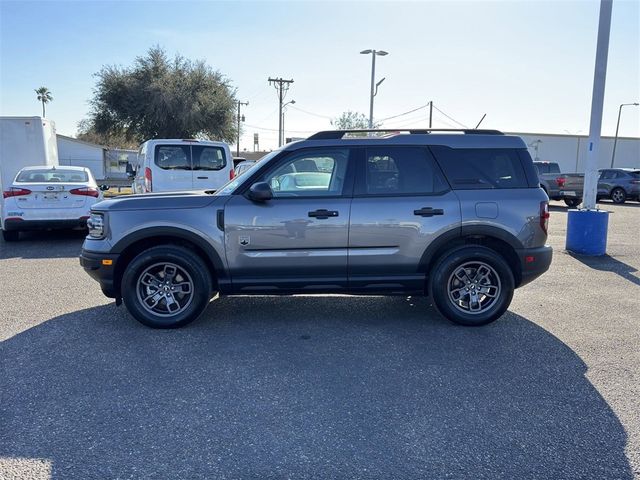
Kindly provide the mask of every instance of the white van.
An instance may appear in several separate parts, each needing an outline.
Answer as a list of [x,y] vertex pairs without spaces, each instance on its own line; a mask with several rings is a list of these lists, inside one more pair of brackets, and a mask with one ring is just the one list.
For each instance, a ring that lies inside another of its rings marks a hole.
[[228,144],[221,142],[198,140],[164,139],[157,139],[144,142],[140,147],[137,160],[137,164],[131,174],[134,180],[132,186],[134,193],[160,192],[192,190],[216,190],[234,177],[234,173],[232,157]]

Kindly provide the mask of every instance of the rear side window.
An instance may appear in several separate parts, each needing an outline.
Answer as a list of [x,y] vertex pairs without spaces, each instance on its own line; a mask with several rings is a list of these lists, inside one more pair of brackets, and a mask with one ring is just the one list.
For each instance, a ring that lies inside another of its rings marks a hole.
[[377,147],[367,149],[366,154],[364,177],[360,176],[356,193],[362,195],[415,195],[440,193],[446,191],[448,187],[429,151],[425,148],[415,147]]
[[529,187],[526,175],[516,149],[454,149],[442,146],[432,146],[431,149],[443,170],[452,188],[460,190],[469,189],[502,189],[525,188]]
[[55,183],[59,182],[70,183],[83,183],[89,181],[86,171],[76,170],[46,169],[41,170],[25,170],[20,172],[16,178],[16,182],[28,183],[39,182],[51,182]]
[[209,146],[192,146],[193,170],[220,170],[226,166],[226,161],[224,151],[222,148]]
[[155,163],[159,168],[169,170],[191,170],[190,153],[190,147],[187,145],[158,145],[155,149]]

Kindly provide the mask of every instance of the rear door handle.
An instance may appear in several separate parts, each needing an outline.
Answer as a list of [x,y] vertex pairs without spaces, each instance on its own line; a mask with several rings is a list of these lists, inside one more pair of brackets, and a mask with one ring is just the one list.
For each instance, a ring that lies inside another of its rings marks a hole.
[[197,179],[207,179],[210,177],[204,176],[198,176]]
[[327,219],[330,217],[336,217],[340,214],[339,213],[338,211],[332,211],[324,209],[319,209],[319,210],[307,212],[309,217],[313,217],[319,219]]
[[436,215],[443,215],[444,213],[443,209],[434,209],[431,207],[423,207],[423,208],[416,210],[414,210],[414,215],[416,215],[426,217],[430,217]]

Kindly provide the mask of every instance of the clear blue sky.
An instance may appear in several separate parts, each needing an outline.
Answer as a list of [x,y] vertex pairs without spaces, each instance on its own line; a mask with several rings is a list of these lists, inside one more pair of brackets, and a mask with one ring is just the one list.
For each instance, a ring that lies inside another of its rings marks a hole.
[[[240,99],[251,103],[244,110],[247,125],[241,146],[252,149],[252,134],[259,131],[262,149],[276,145],[278,123],[276,91],[266,82],[269,75],[295,79],[286,100],[295,99],[297,107],[320,117],[289,108],[286,117],[287,136],[305,136],[305,132],[329,128],[329,119],[348,109],[368,114],[370,56],[359,55],[360,50],[371,48],[391,52],[377,63],[377,78],[386,77],[376,98],[375,117],[381,120],[433,101],[438,108],[464,125],[472,126],[487,112],[483,127],[512,131],[560,133],[581,131],[585,135],[588,129],[599,5],[598,1],[394,2],[150,2],[41,2],[0,0],[0,115],[39,115],[41,111],[33,90],[43,84],[51,90],[55,99],[48,107],[47,116],[56,121],[59,133],[75,135],[77,122],[85,117],[95,80],[93,74],[106,64],[128,65],[151,46],[159,43],[171,54],[178,52],[191,59],[203,59],[230,78]],[[614,0],[603,126],[604,135],[614,134],[619,103],[640,101],[640,2],[636,0]],[[625,107],[619,133],[624,136],[640,136],[640,107]],[[426,126],[426,109],[385,122],[387,127]],[[434,127],[447,127],[456,124],[435,111]]]

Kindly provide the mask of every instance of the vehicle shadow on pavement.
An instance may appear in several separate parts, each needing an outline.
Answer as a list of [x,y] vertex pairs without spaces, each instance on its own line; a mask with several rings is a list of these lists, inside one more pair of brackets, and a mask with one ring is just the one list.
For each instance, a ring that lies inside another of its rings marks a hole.
[[634,267],[618,260],[607,254],[600,256],[585,256],[566,251],[566,253],[590,268],[601,271],[605,271],[614,273],[636,285],[636,286],[640,286],[640,278],[633,274],[639,271]]
[[79,257],[83,241],[86,236],[86,231],[74,230],[55,230],[53,231],[43,231],[21,232],[21,237],[19,241],[15,242],[5,242],[0,237],[0,260],[12,258],[38,259],[53,258],[60,258]]
[[234,297],[215,300],[200,319],[184,329],[164,331],[146,329],[113,304],[83,310],[51,319],[0,344],[1,377],[0,458],[45,459],[52,463],[52,478],[235,478],[239,479],[330,478],[420,479],[431,478],[633,478],[624,450],[627,436],[618,418],[585,376],[586,366],[570,348],[531,321],[512,313],[484,328],[457,327],[438,316],[425,298],[301,296],[297,297]]

